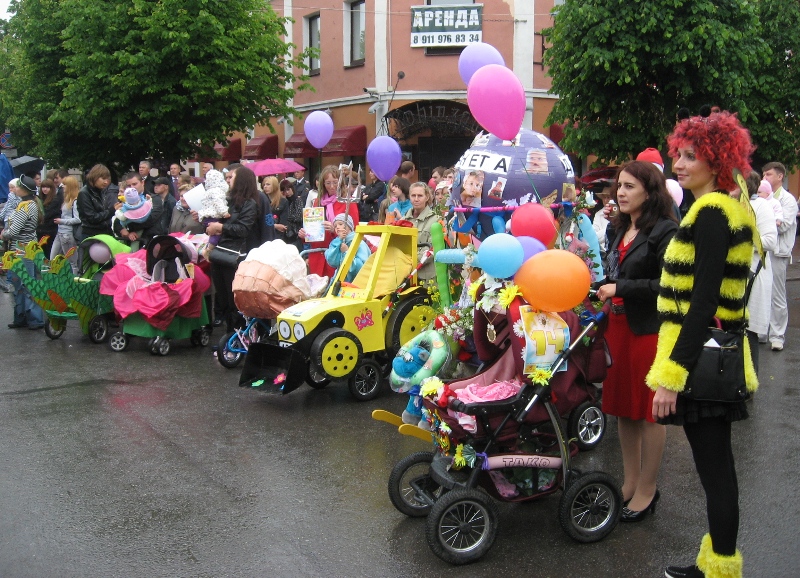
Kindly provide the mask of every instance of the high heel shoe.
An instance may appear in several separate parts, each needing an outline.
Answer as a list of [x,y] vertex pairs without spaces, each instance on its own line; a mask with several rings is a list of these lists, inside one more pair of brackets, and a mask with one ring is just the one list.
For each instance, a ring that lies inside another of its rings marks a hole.
[[660,491],[657,489],[649,505],[641,511],[632,510],[627,507],[623,507],[620,519],[621,522],[639,522],[644,519],[648,512],[654,514],[658,500],[660,499]]

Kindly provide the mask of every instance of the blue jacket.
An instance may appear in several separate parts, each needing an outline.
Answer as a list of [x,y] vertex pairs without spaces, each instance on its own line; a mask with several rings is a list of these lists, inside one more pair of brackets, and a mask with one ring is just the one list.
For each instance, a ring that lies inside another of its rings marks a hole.
[[[356,276],[365,262],[372,253],[366,243],[362,241],[359,246],[348,273],[345,278],[345,282],[351,282]],[[331,267],[338,268],[344,260],[347,252],[341,252],[341,239],[337,237],[332,240],[329,247],[325,252],[325,257],[327,262]],[[345,241],[350,248],[355,235],[353,231],[346,236]]]

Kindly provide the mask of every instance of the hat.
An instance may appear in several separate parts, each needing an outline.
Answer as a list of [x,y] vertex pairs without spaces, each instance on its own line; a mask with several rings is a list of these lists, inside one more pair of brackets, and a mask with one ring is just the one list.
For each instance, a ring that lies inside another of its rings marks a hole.
[[344,213],[339,213],[341,214],[336,215],[334,219],[334,225],[337,221],[339,222],[343,222],[352,230],[354,230],[354,223],[352,217]]
[[19,186],[25,189],[29,192],[35,194],[37,189],[34,179],[26,175],[19,176]]
[[769,182],[765,180],[762,180],[759,185],[758,189],[758,193],[768,194],[773,192],[771,186]]
[[167,177],[162,177],[155,178],[154,185],[171,185],[171,180]]
[[657,149],[651,147],[646,149],[637,155],[636,160],[641,161],[649,162],[657,166],[663,173],[664,162],[662,157],[660,153]]

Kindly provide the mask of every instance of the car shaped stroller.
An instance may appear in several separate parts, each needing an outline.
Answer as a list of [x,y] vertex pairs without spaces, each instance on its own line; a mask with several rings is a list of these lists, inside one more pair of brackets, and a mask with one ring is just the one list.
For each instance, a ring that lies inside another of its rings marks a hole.
[[[570,343],[552,364],[550,378],[527,381],[513,398],[465,404],[450,394],[470,384],[487,385],[519,376],[520,345],[509,333],[510,322],[493,320],[499,336],[495,345],[477,342],[482,359],[494,358],[490,365],[471,378],[447,383],[436,395],[429,394],[423,399],[432,425],[435,451],[417,452],[401,460],[392,470],[388,486],[391,502],[401,512],[412,517],[426,517],[426,539],[432,551],[440,558],[452,564],[465,564],[479,559],[491,548],[497,532],[498,510],[490,496],[502,501],[517,502],[533,500],[564,490],[559,505],[559,522],[569,536],[579,542],[593,542],[603,539],[616,527],[622,506],[622,496],[617,480],[603,472],[582,473],[572,467],[572,459],[578,450],[576,445],[568,441],[559,406],[580,370],[582,350],[588,355],[591,351],[584,340],[594,336],[606,312],[583,314],[584,326],[581,331],[581,318],[571,311],[559,314],[570,327]],[[486,327],[476,315],[475,336],[479,336]],[[407,424],[400,426],[401,433],[418,434],[409,430],[423,430]],[[462,425],[464,416],[474,419],[474,431]],[[566,362],[568,371],[557,372]]]
[[[341,266],[336,272],[324,297],[304,301],[282,311],[277,318],[277,341],[251,343],[238,385],[267,392],[286,394],[299,387],[304,381],[314,388],[322,388],[332,381],[347,381],[350,393],[360,402],[376,398],[390,361],[402,344],[424,329],[435,317],[427,289],[416,282],[416,273],[423,261],[418,263],[417,229],[413,227],[376,225],[360,225]],[[357,250],[365,235],[380,237],[376,251],[369,257],[351,283],[344,282]],[[424,258],[430,258],[433,251],[427,250]]]
[[102,278],[101,293],[113,296],[115,309],[121,320],[121,329],[110,336],[109,345],[113,351],[120,352],[126,349],[132,336],[148,338],[150,351],[155,355],[167,356],[170,350],[172,339],[190,339],[192,345],[207,346],[210,340],[209,318],[203,294],[210,286],[210,279],[192,262],[196,260],[196,251],[192,245],[182,242],[174,236],[163,235],[152,238],[145,249],[118,259],[118,264]]

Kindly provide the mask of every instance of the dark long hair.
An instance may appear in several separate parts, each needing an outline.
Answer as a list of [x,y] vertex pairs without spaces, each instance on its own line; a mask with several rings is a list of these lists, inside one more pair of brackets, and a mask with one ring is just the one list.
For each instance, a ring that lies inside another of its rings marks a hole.
[[40,187],[40,191],[49,186],[49,193],[43,196],[42,200],[43,206],[47,206],[56,199],[57,194],[57,190],[55,186],[54,181],[48,178],[41,182]]
[[259,207],[258,198],[259,192],[256,177],[253,171],[246,167],[238,167],[235,172],[234,183],[228,193],[228,196],[233,206],[240,207],[249,199],[254,201]]
[[[636,224],[637,228],[645,233],[649,233],[661,217],[665,217],[677,222],[674,209],[674,202],[667,190],[664,174],[650,162],[640,161],[632,161],[621,166],[618,171],[612,193],[612,198],[616,203],[619,176],[622,172],[626,172],[642,184],[648,197],[642,205],[641,212]],[[619,212],[611,220],[612,224],[616,230],[626,230],[631,223],[630,215]]]

